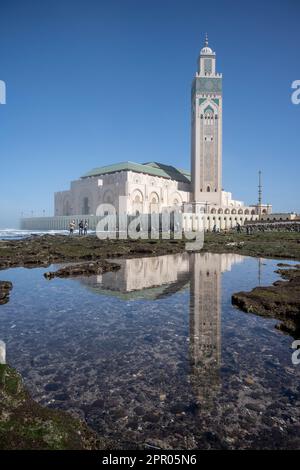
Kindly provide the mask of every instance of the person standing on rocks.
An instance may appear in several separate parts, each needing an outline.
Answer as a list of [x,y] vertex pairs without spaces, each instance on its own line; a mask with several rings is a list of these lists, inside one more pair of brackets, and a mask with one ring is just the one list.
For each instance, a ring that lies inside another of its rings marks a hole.
[[72,235],[73,235],[75,227],[75,221],[74,219],[71,223],[70,221],[69,228],[69,234]]
[[83,235],[87,235],[88,226],[88,222],[86,218],[85,220],[84,223],[83,231]]
[[80,220],[79,225],[78,223],[79,229],[79,236],[82,235],[83,235],[83,229],[84,227],[83,220]]

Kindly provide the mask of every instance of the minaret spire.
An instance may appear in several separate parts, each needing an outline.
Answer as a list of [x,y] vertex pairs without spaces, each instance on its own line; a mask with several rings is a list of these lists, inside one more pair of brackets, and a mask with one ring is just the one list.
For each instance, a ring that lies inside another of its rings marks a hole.
[[262,173],[260,169],[259,171],[259,177],[258,194],[258,203],[261,207],[262,201],[262,184],[261,175]]
[[206,47],[208,47],[208,35],[206,32],[205,36],[205,40],[204,45]]

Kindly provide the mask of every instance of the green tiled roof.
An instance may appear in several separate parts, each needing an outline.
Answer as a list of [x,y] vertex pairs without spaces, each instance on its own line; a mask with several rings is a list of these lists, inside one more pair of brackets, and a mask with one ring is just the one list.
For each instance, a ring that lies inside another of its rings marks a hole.
[[111,173],[122,171],[132,171],[140,173],[148,174],[178,181],[183,182],[190,183],[190,173],[187,171],[173,167],[173,166],[163,164],[155,162],[150,162],[143,164],[131,162],[128,161],[97,168],[94,169],[82,176],[82,178],[86,178]]

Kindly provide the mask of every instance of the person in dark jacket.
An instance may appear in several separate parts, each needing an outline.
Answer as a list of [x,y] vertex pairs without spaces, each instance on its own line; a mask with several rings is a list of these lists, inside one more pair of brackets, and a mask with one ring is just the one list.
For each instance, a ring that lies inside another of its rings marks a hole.
[[82,235],[83,234],[83,230],[84,226],[83,220],[80,220],[79,225],[78,223],[79,231],[79,235]]

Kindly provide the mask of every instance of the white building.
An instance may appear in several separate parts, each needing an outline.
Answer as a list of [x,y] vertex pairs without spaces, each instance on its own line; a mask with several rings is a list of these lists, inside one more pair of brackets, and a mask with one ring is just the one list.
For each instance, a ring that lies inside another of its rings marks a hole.
[[94,169],[77,180],[72,182],[70,190],[55,193],[55,216],[76,216],[95,215],[98,205],[105,203],[113,204],[118,213],[137,214],[161,213],[165,210],[172,210],[173,206],[181,207],[185,204],[189,204],[188,212],[202,213],[206,229],[215,225],[221,229],[233,227],[238,223],[242,224],[247,220],[256,220],[263,214],[269,214],[272,210],[271,206],[260,204],[245,206],[243,202],[232,199],[231,193],[223,190],[222,179],[222,75],[216,72],[216,55],[209,46],[206,38],[204,47],[201,49],[198,61],[198,69],[192,84],[191,123],[191,174],[187,171],[156,162],[144,163],[124,162]]

